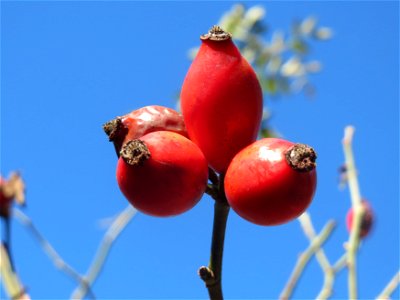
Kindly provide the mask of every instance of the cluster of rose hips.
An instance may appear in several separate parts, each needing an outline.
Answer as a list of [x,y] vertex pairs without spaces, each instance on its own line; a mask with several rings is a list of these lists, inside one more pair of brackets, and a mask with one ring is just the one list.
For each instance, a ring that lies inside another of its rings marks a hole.
[[263,94],[257,77],[251,66],[242,56],[232,41],[230,34],[215,25],[207,34],[201,36],[202,44],[185,78],[181,93],[181,114],[171,109],[159,106],[147,106],[115,119],[105,124],[104,129],[115,146],[119,158],[117,166],[117,181],[122,192],[133,206],[144,213],[155,216],[170,216],[180,214],[190,209],[200,200],[208,185],[209,172],[218,173],[222,184],[220,188],[223,192],[229,205],[242,217],[254,223],[262,225],[275,225],[285,223],[297,217],[309,206],[316,188],[315,151],[305,144],[296,144],[282,139],[272,138],[257,139],[263,111]]

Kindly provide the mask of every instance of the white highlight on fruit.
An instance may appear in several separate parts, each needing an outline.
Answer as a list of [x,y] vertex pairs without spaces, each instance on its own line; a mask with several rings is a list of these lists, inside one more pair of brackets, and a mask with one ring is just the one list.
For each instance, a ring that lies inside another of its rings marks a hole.
[[281,154],[280,152],[276,150],[272,150],[267,147],[264,146],[259,149],[259,157],[263,160],[267,160],[272,162],[281,160]]
[[144,121],[151,121],[153,117],[152,116],[151,114],[146,112],[147,113],[143,113],[140,115],[140,119],[142,119]]

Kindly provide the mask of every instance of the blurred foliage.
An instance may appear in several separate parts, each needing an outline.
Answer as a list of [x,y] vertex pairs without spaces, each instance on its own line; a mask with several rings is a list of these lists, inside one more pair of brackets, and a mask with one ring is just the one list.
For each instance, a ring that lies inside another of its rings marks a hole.
[[[247,9],[242,4],[236,4],[227,12],[223,15],[218,24],[227,31],[231,33],[236,44],[239,48],[242,54],[253,66],[258,76],[264,93],[271,96],[288,95],[296,93],[303,92],[308,96],[313,96],[316,90],[309,79],[309,74],[318,73],[322,68],[321,62],[317,60],[311,60],[307,57],[310,53],[311,41],[323,41],[332,38],[332,30],[327,27],[323,27],[319,26],[316,17],[308,17],[300,21],[293,21],[290,32],[285,34],[283,31],[277,30],[271,34],[269,40],[264,39],[268,33],[268,27],[265,21],[266,11],[264,7],[260,6],[253,6]],[[199,48],[194,48],[189,51],[189,57],[193,60]]]

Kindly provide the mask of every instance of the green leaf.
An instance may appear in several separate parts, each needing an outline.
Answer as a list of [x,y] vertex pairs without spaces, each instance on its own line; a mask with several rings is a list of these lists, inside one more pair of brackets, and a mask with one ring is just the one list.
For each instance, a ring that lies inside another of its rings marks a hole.
[[275,132],[275,131],[270,128],[266,127],[264,127],[260,129],[260,137],[263,138],[272,138],[280,136]]
[[326,27],[319,27],[314,33],[313,37],[314,37],[319,40],[327,40],[333,37],[333,32],[330,28]]
[[190,49],[189,48],[188,55],[189,59],[192,60],[195,58],[199,50],[199,47],[194,47]]
[[291,42],[291,48],[296,52],[300,54],[307,54],[309,50],[308,48],[309,48],[305,41],[298,39],[296,39]]
[[294,56],[286,61],[282,66],[281,68],[281,72],[282,76],[287,77],[297,77],[304,76],[305,74],[305,68],[302,62],[299,58]]
[[309,17],[305,19],[304,19],[300,26],[300,30],[301,34],[305,35],[309,35],[313,32],[315,28],[317,23],[317,19],[314,17]]
[[272,94],[273,94],[277,93],[278,89],[278,85],[276,79],[272,77],[270,77],[266,79],[262,82],[262,88],[268,92]]
[[240,4],[235,4],[237,5],[232,6],[231,10],[224,14],[218,23],[224,30],[229,32],[234,36],[234,38],[237,33],[237,29],[241,22],[243,18],[245,11],[244,6]]

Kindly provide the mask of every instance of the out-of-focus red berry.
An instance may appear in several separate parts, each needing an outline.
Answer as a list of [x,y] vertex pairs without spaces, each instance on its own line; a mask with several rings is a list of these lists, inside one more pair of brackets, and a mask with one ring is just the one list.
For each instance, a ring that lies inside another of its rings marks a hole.
[[[367,236],[370,232],[374,222],[374,214],[372,209],[368,201],[364,199],[362,201],[363,213],[360,228],[360,237],[363,238]],[[351,231],[353,222],[354,214],[353,208],[350,208],[347,213],[346,218],[346,223],[347,229],[350,233]]]
[[0,175],[0,216],[4,217],[8,217],[11,204],[12,200],[13,197],[7,193],[7,189],[6,184],[7,186],[7,180],[5,179]]

